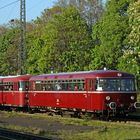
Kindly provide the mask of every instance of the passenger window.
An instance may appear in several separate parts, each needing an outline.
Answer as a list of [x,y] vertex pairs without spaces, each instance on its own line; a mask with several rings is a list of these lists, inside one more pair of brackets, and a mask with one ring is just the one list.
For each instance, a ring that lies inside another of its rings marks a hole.
[[13,91],[14,90],[13,87],[13,83],[11,82],[6,82],[4,83],[3,84],[3,90],[6,91]]
[[94,86],[96,86],[95,81],[94,79],[91,79],[87,82],[89,83],[88,86],[89,91],[94,91],[96,87]]
[[2,83],[0,83],[0,89],[2,92]]
[[62,88],[60,84],[58,83],[56,83],[55,86],[55,90],[60,91]]
[[33,83],[33,89],[39,91],[76,91],[78,90],[83,91],[84,89],[84,80],[83,80],[77,79],[79,80],[56,80],[40,81],[35,81],[35,83]]

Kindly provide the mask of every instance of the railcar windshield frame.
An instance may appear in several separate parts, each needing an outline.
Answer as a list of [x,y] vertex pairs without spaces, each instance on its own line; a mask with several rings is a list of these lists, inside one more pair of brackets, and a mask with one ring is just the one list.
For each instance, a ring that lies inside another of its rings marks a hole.
[[96,91],[118,91],[129,92],[136,91],[136,83],[135,78],[98,78],[96,81]]

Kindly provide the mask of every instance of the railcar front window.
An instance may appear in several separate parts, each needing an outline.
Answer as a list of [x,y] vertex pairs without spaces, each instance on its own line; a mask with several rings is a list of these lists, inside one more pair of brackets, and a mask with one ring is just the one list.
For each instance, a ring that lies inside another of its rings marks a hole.
[[135,81],[134,79],[126,78],[108,78],[102,79],[104,78],[100,79],[101,78],[97,79],[96,90],[99,91],[136,91],[135,85]]

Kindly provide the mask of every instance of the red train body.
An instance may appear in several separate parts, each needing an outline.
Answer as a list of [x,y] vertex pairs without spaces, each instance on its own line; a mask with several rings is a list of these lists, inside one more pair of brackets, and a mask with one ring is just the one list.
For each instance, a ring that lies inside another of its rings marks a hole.
[[22,107],[27,106],[27,97],[29,82],[29,78],[32,76],[28,75],[24,75],[26,76],[7,76],[0,78],[0,104],[5,106],[18,107]]
[[[112,112],[121,112],[126,113],[131,111],[135,108],[133,108],[136,101],[136,95],[135,78],[134,76],[130,74],[117,71],[90,71],[86,72],[65,73],[57,74],[50,74],[42,75],[31,77],[30,81],[31,85],[31,89],[29,92],[29,106],[32,107],[46,107],[44,106],[51,107],[81,110],[89,112],[105,113]],[[108,90],[106,86],[106,84],[108,84]]]
[[0,104],[4,106],[6,105],[20,107],[27,107],[31,109],[46,109],[50,108],[62,110],[66,110],[80,112],[89,112],[99,114],[118,114],[122,113],[125,114],[135,110],[134,108],[139,108],[140,104],[139,102],[136,102],[137,97],[136,82],[134,75],[118,71],[100,70],[95,71],[79,72],[66,73],[50,74],[46,74],[34,76],[24,76],[6,77],[0,78]]

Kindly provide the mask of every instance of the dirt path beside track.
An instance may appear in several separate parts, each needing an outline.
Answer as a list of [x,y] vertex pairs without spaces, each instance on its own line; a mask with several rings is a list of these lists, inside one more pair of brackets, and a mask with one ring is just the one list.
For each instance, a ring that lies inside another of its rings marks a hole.
[[75,133],[79,132],[95,130],[97,128],[95,128],[91,126],[85,126],[79,125],[67,124],[67,125],[56,120],[54,121],[52,121],[46,118],[45,119],[43,118],[35,118],[28,116],[9,116],[9,117],[3,113],[1,111],[0,113],[0,124],[5,126],[8,125],[12,125],[24,127],[31,128],[38,128],[43,130],[48,133],[55,134],[59,133],[61,131],[70,131]]

